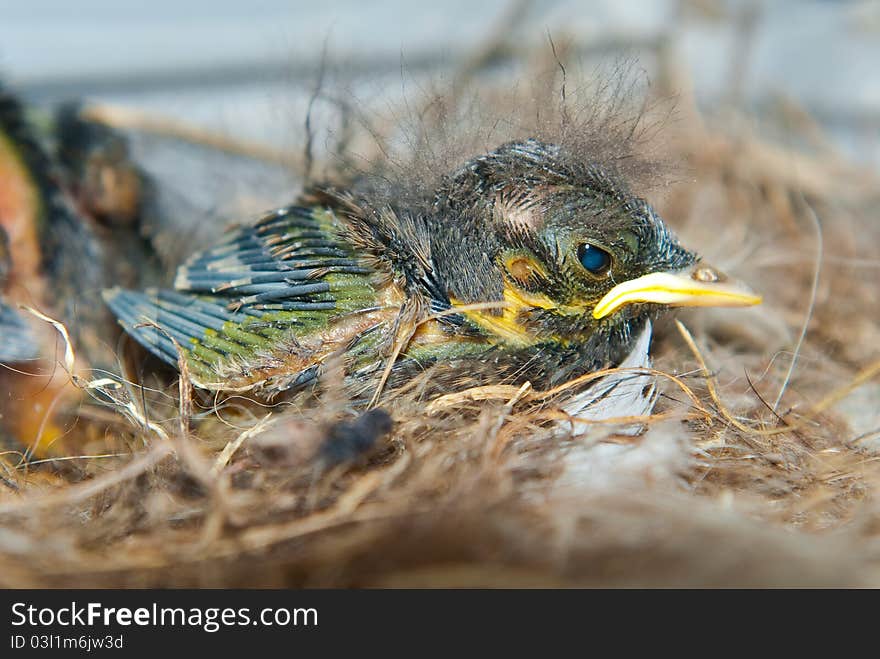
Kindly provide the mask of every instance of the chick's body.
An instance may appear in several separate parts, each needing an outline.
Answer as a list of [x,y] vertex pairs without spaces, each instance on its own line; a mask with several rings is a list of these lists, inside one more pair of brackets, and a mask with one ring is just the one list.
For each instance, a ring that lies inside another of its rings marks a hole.
[[[344,357],[349,383],[365,395],[387,381],[393,387],[430,365],[437,367],[438,388],[496,382],[550,384],[623,360],[636,334],[659,307],[652,302],[747,304],[746,296],[733,288],[724,293],[687,275],[697,256],[680,245],[648,203],[632,194],[613,169],[572,156],[559,146],[530,139],[508,144],[464,164],[427,194],[376,192],[365,186],[346,191],[325,188],[304,197],[303,205],[279,209],[229,236],[222,244],[192,256],[178,271],[174,290],[152,290],[142,293],[112,289],[104,297],[127,331],[152,352],[174,365],[183,354],[195,384],[207,388],[271,393],[306,386],[320,375],[324,362],[336,354]],[[684,284],[656,285],[657,273],[669,273]]]

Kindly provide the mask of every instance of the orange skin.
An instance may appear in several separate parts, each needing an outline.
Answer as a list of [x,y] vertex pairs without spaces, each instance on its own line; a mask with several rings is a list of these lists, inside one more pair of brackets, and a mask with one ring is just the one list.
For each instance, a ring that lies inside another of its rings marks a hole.
[[[15,256],[5,287],[12,296],[19,285],[28,285],[32,290],[34,285],[40,286],[38,274],[40,269],[41,257],[39,246],[37,221],[42,210],[38,192],[32,184],[28,172],[14,148],[4,136],[0,134],[0,225],[8,236],[10,254]],[[40,291],[32,291],[39,297]]]
[[[0,133],[0,226],[8,236],[11,267],[2,285],[4,295],[10,303],[45,308],[45,283],[41,273],[41,255],[38,232],[42,205],[38,191],[33,184],[28,171],[12,144]],[[80,398],[80,392],[71,384],[68,375],[52,361],[45,359],[31,364],[0,365],[0,422],[5,430],[22,443],[33,447],[35,455],[58,454],[60,447],[54,445],[65,433],[55,411],[70,407]],[[43,354],[52,359],[55,354],[56,331],[47,324],[35,322],[30,325],[39,335],[39,344],[44,347]]]

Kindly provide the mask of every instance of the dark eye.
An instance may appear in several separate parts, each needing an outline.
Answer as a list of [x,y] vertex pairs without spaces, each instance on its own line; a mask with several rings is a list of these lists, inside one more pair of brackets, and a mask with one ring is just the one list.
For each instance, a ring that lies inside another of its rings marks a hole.
[[609,253],[603,249],[591,244],[585,243],[578,247],[578,259],[581,264],[586,270],[595,275],[604,275],[609,272],[611,264],[611,257]]

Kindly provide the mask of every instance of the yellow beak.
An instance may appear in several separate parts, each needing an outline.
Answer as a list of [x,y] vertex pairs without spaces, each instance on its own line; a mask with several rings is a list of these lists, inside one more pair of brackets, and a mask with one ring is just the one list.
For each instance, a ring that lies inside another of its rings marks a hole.
[[757,305],[761,303],[762,299],[741,282],[731,281],[724,275],[710,266],[698,264],[686,270],[671,272],[656,272],[618,284],[607,293],[593,309],[593,317],[597,319],[603,318],[632,303],[654,303],[672,306],[704,306],[737,307]]

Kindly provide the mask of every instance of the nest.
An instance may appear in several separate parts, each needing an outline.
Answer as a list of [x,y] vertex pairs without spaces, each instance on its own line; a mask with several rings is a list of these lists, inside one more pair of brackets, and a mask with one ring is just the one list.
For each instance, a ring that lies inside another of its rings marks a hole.
[[[653,352],[661,396],[652,416],[639,419],[643,433],[621,434],[621,423],[596,423],[582,436],[561,432],[566,420],[549,393],[505,387],[453,391],[440,402],[423,400],[418,382],[382,404],[395,421],[389,433],[357,451],[344,446],[329,459],[326,445],[353,416],[343,387],[331,376],[306,400],[268,406],[253,406],[237,397],[203,398],[182,373],[179,387],[143,393],[120,378],[75,374],[73,383],[105,404],[81,409],[84,438],[78,453],[27,464],[9,452],[0,464],[0,585],[4,587],[741,586],[878,586],[880,511],[874,494],[880,485],[880,310],[875,272],[880,262],[880,228],[872,214],[880,195],[876,175],[846,161],[819,141],[793,152],[724,117],[701,115],[690,98],[679,97],[674,121],[664,121],[665,157],[682,163],[673,180],[647,194],[687,245],[696,247],[708,261],[752,283],[766,301],[756,310],[696,310],[657,326]],[[677,70],[667,63],[658,78],[674,90]],[[64,365],[77,374],[74,345]]]

